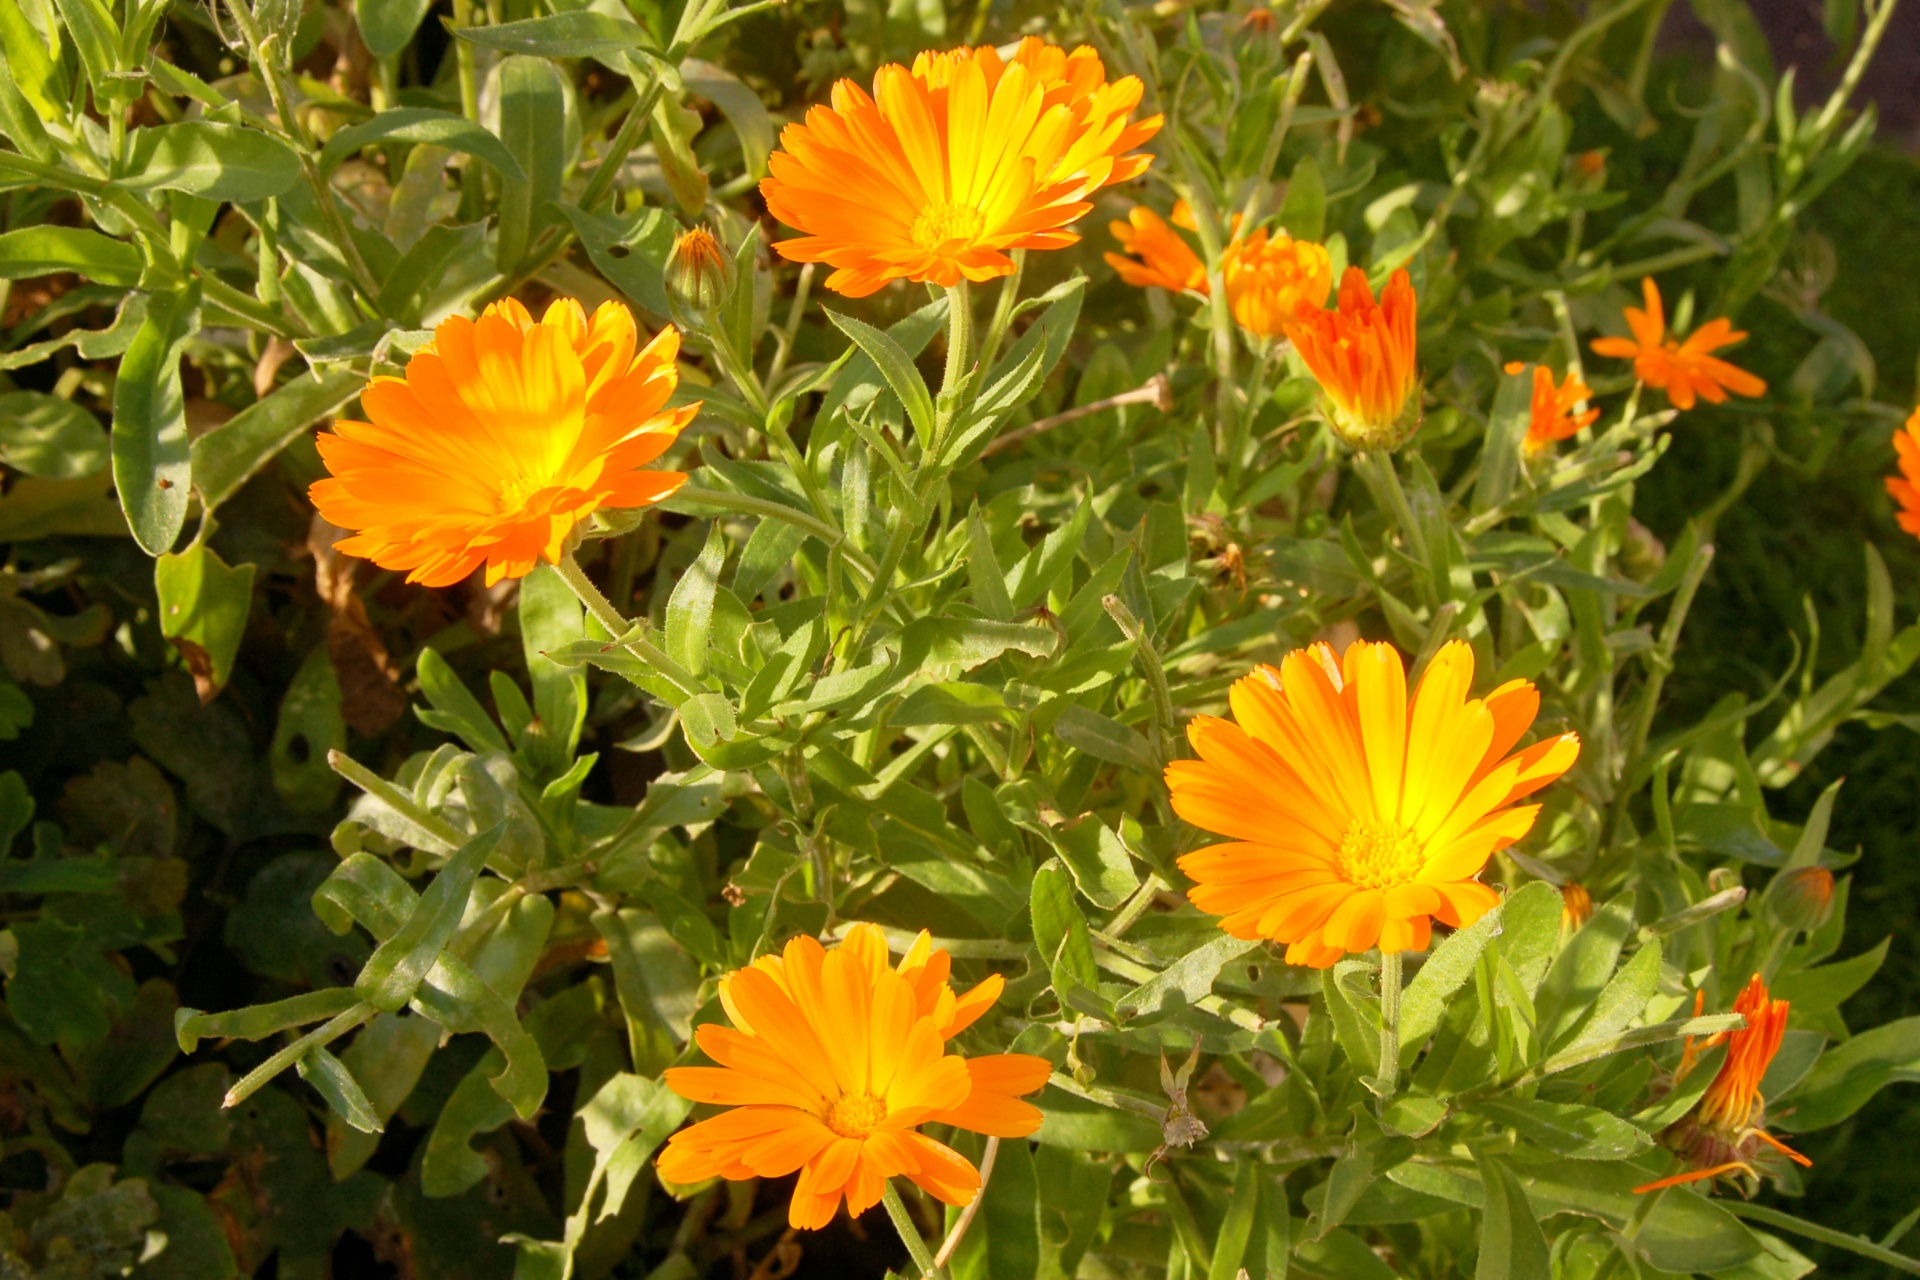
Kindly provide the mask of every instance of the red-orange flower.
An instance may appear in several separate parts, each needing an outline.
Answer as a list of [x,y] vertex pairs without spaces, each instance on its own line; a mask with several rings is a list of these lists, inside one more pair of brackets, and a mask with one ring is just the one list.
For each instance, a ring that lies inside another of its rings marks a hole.
[[677,384],[678,333],[669,326],[640,350],[631,313],[617,302],[600,305],[590,320],[575,299],[557,299],[537,324],[519,302],[509,299],[488,306],[477,322],[456,316],[439,324],[432,343],[414,355],[403,378],[376,377],[359,397],[369,422],[342,419],[316,440],[331,477],[312,484],[309,495],[324,519],[356,533],[335,545],[431,587],[453,584],[484,563],[487,583],[527,575],[541,559],[559,562],[575,529],[600,508],[638,508],[666,498],[686,481],[684,473],[641,470],[669,447],[699,406],[665,407]]
[[1667,335],[1661,294],[1651,276],[1643,279],[1644,310],[1628,306],[1623,313],[1633,335],[1632,339],[1608,336],[1595,339],[1591,345],[1596,354],[1634,360],[1636,375],[1643,384],[1665,391],[1673,406],[1684,411],[1693,408],[1697,396],[1716,404],[1725,402],[1729,391],[1748,398],[1765,394],[1765,381],[1709,353],[1745,338],[1746,332],[1733,330],[1728,319],[1719,317],[1697,328],[1685,341],[1677,341]]
[[[1699,1046],[1689,1037],[1673,1080],[1676,1087],[1694,1067],[1701,1049],[1727,1043],[1727,1056],[1693,1111],[1662,1134],[1662,1140],[1692,1167],[1687,1171],[1634,1188],[1636,1194],[1740,1172],[1757,1181],[1759,1174],[1752,1162],[1772,1150],[1808,1168],[1812,1162],[1765,1131],[1765,1105],[1759,1087],[1782,1042],[1789,1011],[1789,1002],[1770,998],[1765,982],[1756,973],[1734,1003],[1734,1011],[1744,1016],[1745,1026],[1715,1035]],[[1704,992],[1696,992],[1695,1017],[1704,1008]]]
[[1377,304],[1364,272],[1350,265],[1341,278],[1337,308],[1302,308],[1284,326],[1285,332],[1319,384],[1328,402],[1330,424],[1340,438],[1355,450],[1394,448],[1417,427],[1416,297],[1407,271],[1395,269]]
[[[1210,292],[1204,264],[1192,247],[1154,210],[1138,204],[1129,213],[1127,221],[1112,221],[1108,229],[1121,246],[1123,253],[1105,252],[1104,257],[1126,283],[1141,287],[1160,287],[1176,293],[1190,291],[1205,296]],[[1183,222],[1184,201],[1174,209],[1173,224],[1191,227],[1191,215]]]
[[804,123],[786,126],[761,191],[773,216],[804,234],[774,245],[789,260],[831,264],[828,287],[849,296],[865,296],[898,277],[946,286],[1011,274],[1010,250],[1060,248],[1079,240],[1066,227],[1091,210],[1090,195],[1105,186],[1130,180],[1146,168],[1152,157],[1134,150],[1159,131],[1161,117],[1131,121],[1144,89],[1136,76],[1108,84],[1103,63],[1090,46],[1069,51],[1030,36],[1008,63],[990,46],[919,55],[911,69],[892,63],[878,69],[871,97],[850,79],[834,85],[830,106],[811,108]]
[[1896,515],[1900,528],[1920,538],[1920,409],[1916,409],[1903,426],[1892,434],[1901,475],[1887,477],[1884,484],[1900,508]]
[[1024,1053],[965,1057],[946,1051],[946,1042],[990,1009],[1005,984],[997,974],[957,997],[948,983],[951,959],[922,932],[896,968],[890,967],[885,937],[876,926],[862,924],[831,953],[806,936],[722,980],[719,994],[733,1029],[706,1023],[695,1029],[700,1050],[722,1066],[669,1068],[664,1081],[684,1098],[734,1108],[676,1133],[658,1159],[660,1176],[676,1183],[800,1174],[788,1213],[791,1226],[812,1230],[829,1224],[843,1198],[854,1216],[879,1203],[886,1179],[903,1174],[944,1203],[964,1206],[977,1194],[981,1178],[971,1162],[916,1128],[934,1122],[999,1137],[1025,1138],[1042,1123],[1040,1110],[1019,1098],[1045,1085],[1051,1064]]
[[1555,442],[1572,436],[1597,420],[1600,410],[1596,407],[1575,412],[1576,406],[1593,396],[1591,390],[1572,370],[1567,373],[1562,384],[1556,389],[1551,372],[1542,364],[1534,367],[1528,430],[1524,447],[1530,456],[1544,452]]
[[1355,641],[1340,660],[1324,642],[1290,653],[1278,668],[1262,667],[1230,688],[1233,721],[1197,716],[1187,732],[1199,760],[1173,762],[1165,771],[1173,808],[1187,822],[1232,840],[1185,855],[1178,864],[1196,883],[1188,897],[1234,937],[1287,943],[1287,962],[1326,968],[1349,952],[1424,950],[1434,918],[1454,927],[1472,923],[1499,900],[1477,877],[1490,857],[1529,832],[1541,806],[1514,803],[1546,786],[1572,766],[1580,752],[1577,735],[1566,733],[1515,751],[1537,714],[1540,695],[1526,680],[1509,681],[1481,699],[1471,697],[1474,651],[1458,639],[1440,647],[1410,698],[1402,659],[1390,644]]

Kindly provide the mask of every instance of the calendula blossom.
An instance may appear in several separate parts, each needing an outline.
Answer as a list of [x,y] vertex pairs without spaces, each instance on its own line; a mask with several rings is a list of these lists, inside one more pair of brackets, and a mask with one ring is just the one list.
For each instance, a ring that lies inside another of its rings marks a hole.
[[1003,1138],[1026,1138],[1042,1123],[1040,1110],[1020,1098],[1044,1086],[1052,1069],[1046,1059],[1018,1053],[967,1057],[948,1051],[945,1043],[991,1008],[1005,984],[997,974],[958,996],[948,982],[952,960],[922,932],[895,969],[880,929],[862,923],[832,952],[806,936],[722,980],[719,994],[733,1028],[704,1023],[695,1030],[697,1044],[719,1067],[670,1067],[664,1081],[686,1099],[733,1108],[674,1134],[657,1161],[661,1176],[675,1183],[799,1174],[788,1218],[793,1228],[816,1229],[830,1223],[843,1199],[854,1216],[879,1203],[887,1178],[904,1175],[945,1204],[966,1205],[981,1187],[976,1167],[952,1149],[917,1130],[935,1122]]
[[1329,424],[1342,441],[1357,450],[1392,449],[1404,441],[1418,425],[1416,350],[1416,297],[1407,271],[1394,270],[1377,303],[1363,271],[1349,266],[1341,278],[1337,307],[1305,307],[1284,323],[1284,331],[1322,389]]
[[1129,180],[1145,170],[1152,158],[1135,150],[1159,130],[1161,117],[1132,121],[1143,90],[1137,76],[1108,83],[1103,63],[1090,46],[1066,50],[1030,36],[1008,62],[990,46],[919,55],[911,69],[892,63],[876,71],[871,97],[850,79],[834,85],[830,106],[812,108],[803,123],[786,126],[761,191],[773,216],[804,234],[774,245],[788,260],[831,264],[827,286],[847,296],[865,296],[901,277],[946,286],[1011,274],[1010,250],[1060,248],[1079,240],[1067,227],[1090,210],[1089,197],[1104,186]]
[[559,563],[576,528],[600,508],[636,508],[662,500],[686,482],[685,474],[642,469],[665,452],[699,407],[666,408],[677,383],[678,332],[668,327],[639,349],[635,323],[625,307],[608,301],[589,318],[575,299],[555,300],[537,323],[519,302],[508,299],[488,306],[477,321],[455,316],[440,323],[430,344],[415,354],[402,378],[375,377],[360,395],[367,422],[342,419],[316,440],[331,477],[313,483],[309,497],[325,520],[355,532],[335,545],[431,587],[458,582],[484,563],[487,583],[524,576],[542,560]]
[[[1528,430],[1524,446],[1528,456],[1537,456],[1545,452],[1557,441],[1569,438],[1598,419],[1600,410],[1596,407],[1579,410],[1578,406],[1592,396],[1591,390],[1571,369],[1557,388],[1550,370],[1543,365],[1535,365],[1533,371]],[[1514,375],[1525,367],[1515,363],[1507,367],[1507,372]]]
[[[1698,1047],[1690,1036],[1672,1082],[1676,1087],[1692,1071],[1700,1051],[1725,1042],[1728,1054],[1694,1110],[1661,1134],[1662,1141],[1691,1166],[1688,1171],[1633,1188],[1638,1193],[1740,1173],[1757,1182],[1760,1175],[1753,1162],[1774,1151],[1807,1168],[1812,1162],[1765,1131],[1765,1104],[1759,1088],[1782,1042],[1790,1008],[1788,1002],[1770,998],[1766,983],[1755,973],[1734,1003],[1734,1010],[1745,1018],[1745,1027],[1715,1035]],[[1704,992],[1696,992],[1695,1017],[1704,1009]]]
[[1277,338],[1303,308],[1310,312],[1324,306],[1332,283],[1331,260],[1325,248],[1317,243],[1294,240],[1282,233],[1270,237],[1263,227],[1233,242],[1224,253],[1221,266],[1223,284],[1230,309],[1237,323],[1249,332],[1264,338]]
[[[1210,291],[1205,266],[1195,250],[1157,212],[1141,204],[1130,209],[1127,221],[1111,221],[1108,229],[1121,246],[1123,253],[1106,252],[1103,257],[1124,282],[1141,287],[1160,287],[1175,293],[1193,292],[1205,297]],[[1192,227],[1190,212],[1183,222],[1184,202],[1178,203],[1173,212],[1173,226]]]
[[1894,432],[1893,439],[1900,475],[1885,478],[1886,488],[1900,508],[1895,518],[1903,530],[1920,538],[1920,409],[1916,409],[1900,429]]
[[1633,338],[1601,337],[1591,343],[1592,350],[1601,355],[1634,360],[1635,374],[1643,384],[1665,391],[1672,405],[1684,411],[1694,407],[1697,396],[1716,404],[1725,402],[1728,392],[1749,398],[1765,394],[1766,382],[1710,353],[1747,337],[1746,332],[1733,330],[1727,318],[1716,318],[1699,327],[1682,342],[1667,335],[1661,294],[1651,276],[1643,279],[1644,310],[1627,306],[1623,312]]
[[1409,700],[1402,659],[1390,644],[1355,641],[1341,660],[1324,642],[1290,653],[1278,668],[1264,666],[1233,684],[1229,694],[1233,720],[1197,717],[1187,733],[1199,760],[1173,762],[1165,771],[1174,810],[1187,822],[1231,840],[1184,856],[1178,864],[1196,883],[1188,897],[1234,937],[1285,942],[1287,962],[1326,968],[1349,952],[1421,950],[1428,945],[1432,920],[1455,927],[1472,923],[1499,900],[1477,877],[1493,853],[1527,834],[1540,805],[1515,803],[1561,776],[1578,758],[1579,738],[1568,732],[1515,751],[1536,717],[1540,695],[1527,680],[1508,681],[1482,699],[1469,696],[1475,667],[1472,648],[1458,640],[1441,647]]

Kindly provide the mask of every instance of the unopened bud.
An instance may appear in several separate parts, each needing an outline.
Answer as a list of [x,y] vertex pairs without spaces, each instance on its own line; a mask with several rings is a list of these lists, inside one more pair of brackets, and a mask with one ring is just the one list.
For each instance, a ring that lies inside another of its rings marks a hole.
[[1605,186],[1606,168],[1606,154],[1599,150],[1589,150],[1577,154],[1572,161],[1575,188],[1585,192],[1597,191]]
[[1623,567],[1629,577],[1638,582],[1647,582],[1653,579],[1665,564],[1667,553],[1664,543],[1645,526],[1636,520],[1629,518],[1620,553]]
[[1830,870],[1818,866],[1794,868],[1783,872],[1773,881],[1768,895],[1771,912],[1780,923],[1793,930],[1812,931],[1824,924],[1831,915],[1835,890],[1835,878]]
[[1592,918],[1594,910],[1590,893],[1581,884],[1569,882],[1561,887],[1563,906],[1562,923],[1564,931],[1570,932],[1578,929]]
[[714,311],[728,299],[734,287],[734,268],[730,257],[711,232],[703,226],[682,233],[675,241],[665,268],[666,283],[675,300],[695,312],[703,314]]

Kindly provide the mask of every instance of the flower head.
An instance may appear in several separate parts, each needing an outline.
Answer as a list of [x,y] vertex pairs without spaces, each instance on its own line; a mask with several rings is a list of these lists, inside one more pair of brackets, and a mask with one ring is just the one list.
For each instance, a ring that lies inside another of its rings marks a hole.
[[1810,931],[1820,928],[1832,915],[1837,882],[1831,870],[1818,866],[1803,866],[1782,871],[1768,888],[1766,898],[1774,918],[1791,929]]
[[1920,538],[1920,408],[1916,410],[1893,435],[1900,475],[1887,477],[1885,483],[1888,491],[1900,508],[1895,516],[1901,528]]
[[[1104,257],[1126,283],[1141,287],[1157,286],[1175,293],[1190,291],[1205,296],[1210,292],[1205,266],[1193,248],[1154,210],[1138,204],[1129,213],[1127,221],[1110,222],[1109,230],[1121,246],[1123,253],[1105,252]],[[1191,215],[1183,202],[1174,207],[1173,225],[1192,227]]]
[[1418,424],[1415,317],[1418,303],[1406,270],[1394,270],[1377,304],[1364,272],[1349,266],[1340,282],[1337,308],[1302,309],[1284,323],[1284,330],[1322,389],[1328,405],[1328,420],[1338,436],[1355,450],[1391,449],[1404,441]]
[[1748,398],[1765,394],[1765,381],[1709,353],[1745,338],[1746,332],[1733,330],[1729,320],[1719,317],[1701,326],[1682,342],[1667,335],[1661,296],[1651,276],[1643,279],[1644,309],[1628,307],[1623,310],[1633,338],[1601,337],[1590,344],[1598,355],[1634,360],[1637,379],[1649,386],[1664,390],[1672,404],[1683,411],[1695,407],[1696,396],[1717,404],[1725,402],[1729,391]]
[[[1686,1172],[1634,1188],[1636,1194],[1740,1172],[1757,1181],[1755,1161],[1774,1151],[1810,1168],[1811,1161],[1765,1132],[1765,1102],[1758,1089],[1780,1047],[1789,1013],[1789,1002],[1770,998],[1765,982],[1755,973],[1733,1006],[1745,1019],[1744,1027],[1710,1037],[1700,1049],[1726,1043],[1728,1053],[1694,1110],[1663,1132],[1662,1140],[1692,1167]],[[1699,1050],[1690,1036],[1672,1082],[1676,1087],[1695,1066]],[[1704,992],[1696,992],[1695,1017],[1704,1009]]]
[[1577,883],[1570,882],[1560,887],[1563,904],[1562,929],[1569,932],[1579,929],[1593,917],[1594,909],[1590,892],[1583,886]]
[[1060,248],[1078,241],[1066,227],[1092,209],[1088,197],[1104,186],[1128,180],[1145,170],[1152,157],[1133,150],[1157,133],[1162,119],[1130,120],[1144,89],[1136,76],[1108,83],[1104,66],[1090,46],[1068,51],[1030,36],[1007,62],[990,46],[919,55],[911,69],[892,63],[876,72],[871,97],[849,79],[834,85],[829,106],[810,109],[804,123],[787,125],[761,190],[773,215],[804,234],[774,246],[788,260],[827,263],[835,268],[826,285],[848,296],[864,296],[899,277],[943,286],[1011,274],[1010,250]]
[[1530,831],[1540,807],[1513,803],[1560,777],[1578,758],[1579,739],[1569,732],[1514,751],[1536,716],[1540,696],[1529,681],[1512,680],[1481,699],[1468,697],[1474,671],[1473,651],[1462,641],[1449,642],[1434,657],[1410,701],[1401,657],[1389,644],[1355,641],[1340,660],[1324,642],[1289,654],[1278,668],[1260,667],[1229,692],[1234,721],[1196,717],[1188,736],[1200,759],[1171,763],[1166,774],[1174,809],[1185,821],[1233,840],[1185,855],[1179,865],[1196,883],[1188,897],[1234,937],[1288,943],[1287,961],[1326,968],[1348,952],[1419,950],[1428,944],[1432,918],[1455,928],[1474,922],[1499,898],[1476,878],[1490,857]]
[[1556,388],[1551,372],[1543,365],[1534,366],[1529,422],[1524,448],[1529,456],[1536,456],[1548,450],[1553,443],[1570,437],[1593,423],[1599,416],[1599,408],[1589,408],[1576,412],[1576,407],[1593,396],[1591,390],[1572,370],[1568,372],[1560,386]]
[[[1271,238],[1263,227],[1230,245],[1222,260],[1223,283],[1231,311],[1242,328],[1265,339],[1280,336],[1299,311],[1322,308],[1332,284],[1331,261],[1326,249],[1317,243],[1291,240],[1284,232]],[[1409,339],[1409,369],[1411,365],[1411,343]]]
[[604,303],[589,319],[577,300],[557,299],[537,323],[520,303],[509,299],[490,305],[476,322],[455,316],[438,325],[433,341],[414,356],[403,378],[375,377],[359,397],[368,422],[341,419],[316,441],[331,476],[312,484],[310,497],[325,520],[357,532],[335,545],[429,586],[450,585],[485,563],[487,583],[528,574],[541,559],[558,563],[575,528],[600,508],[634,508],[660,501],[686,482],[682,473],[642,470],[670,446],[699,406],[665,407],[677,384],[678,332],[667,327],[639,351],[632,315],[619,303]]
[[733,1028],[704,1023],[695,1030],[700,1049],[721,1066],[669,1068],[664,1081],[684,1098],[733,1108],[675,1134],[657,1161],[661,1176],[679,1183],[800,1174],[788,1215],[791,1226],[810,1230],[830,1223],[843,1197],[854,1216],[880,1201],[885,1179],[902,1174],[945,1203],[965,1206],[980,1189],[978,1170],[954,1150],[916,1130],[921,1124],[940,1123],[999,1137],[1025,1137],[1040,1127],[1041,1112],[1019,1098],[1044,1086],[1051,1069],[1047,1060],[1018,1053],[965,1058],[947,1051],[945,1042],[990,1009],[1005,983],[996,974],[958,997],[949,985],[950,957],[922,932],[896,968],[890,967],[885,937],[877,927],[862,924],[831,953],[806,936],[722,980],[721,999]]
[[666,284],[676,300],[698,313],[710,312],[720,306],[732,292],[735,272],[732,259],[707,228],[699,227],[682,233],[675,241],[665,267]]

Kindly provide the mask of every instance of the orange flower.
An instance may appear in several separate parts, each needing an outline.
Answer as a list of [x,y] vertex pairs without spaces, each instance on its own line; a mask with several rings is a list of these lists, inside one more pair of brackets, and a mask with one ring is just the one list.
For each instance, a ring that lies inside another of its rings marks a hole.
[[1920,409],[1916,409],[1901,428],[1894,432],[1893,439],[1901,475],[1886,477],[1886,489],[1902,509],[1895,516],[1901,528],[1920,538]]
[[1079,239],[1065,228],[1092,209],[1088,197],[1104,186],[1129,180],[1145,170],[1152,157],[1133,151],[1159,131],[1161,117],[1129,122],[1143,89],[1136,76],[1108,84],[1101,59],[1089,46],[1068,51],[1030,36],[1008,63],[990,46],[918,56],[911,70],[893,63],[876,72],[871,98],[849,79],[833,86],[831,106],[810,109],[805,123],[786,126],[761,191],[773,216],[805,234],[775,245],[788,260],[831,264],[828,287],[848,296],[866,296],[896,278],[947,285],[1011,274],[1010,249],[1059,249]]
[[1577,930],[1593,917],[1594,909],[1590,892],[1582,885],[1570,882],[1560,887],[1563,902],[1562,929],[1568,931]]
[[511,299],[492,304],[476,322],[455,316],[440,323],[431,344],[414,355],[403,378],[376,377],[360,395],[369,423],[342,419],[316,440],[331,477],[313,483],[309,496],[325,520],[357,532],[335,545],[431,587],[456,583],[484,563],[487,584],[528,574],[541,558],[558,563],[575,528],[600,508],[638,508],[666,498],[687,480],[682,473],[641,470],[670,446],[699,407],[665,408],[677,384],[678,332],[667,327],[638,352],[635,323],[625,307],[609,301],[588,318],[577,300],[557,299],[537,324],[522,305]]
[[[1187,242],[1152,209],[1137,204],[1129,213],[1127,221],[1110,222],[1109,230],[1122,247],[1123,253],[1105,252],[1104,257],[1126,283],[1142,287],[1158,286],[1176,293],[1191,291],[1204,296],[1210,292],[1204,264]],[[1181,220],[1184,202],[1174,210],[1175,225],[1191,225]]]
[[[1542,364],[1534,367],[1529,426],[1524,448],[1530,457],[1547,450],[1554,442],[1568,438],[1592,424],[1600,416],[1598,407],[1574,413],[1575,406],[1592,396],[1591,389],[1570,370],[1557,390],[1551,372]],[[1519,371],[1510,367],[1509,372]]]
[[[1222,262],[1223,283],[1231,310],[1237,322],[1251,333],[1266,338],[1278,337],[1300,310],[1322,308],[1332,284],[1331,261],[1325,248],[1317,243],[1293,240],[1283,233],[1270,239],[1264,227],[1229,246]],[[1409,369],[1411,365],[1411,340],[1409,336]]]
[[948,983],[951,959],[922,933],[893,970],[884,936],[876,926],[861,924],[831,953],[809,936],[793,939],[780,957],[766,956],[721,980],[721,1000],[734,1029],[705,1023],[695,1030],[700,1049],[722,1066],[669,1068],[664,1079],[683,1098],[734,1108],[676,1133],[658,1159],[660,1176],[682,1184],[720,1176],[737,1180],[800,1173],[788,1215],[793,1228],[817,1229],[830,1223],[843,1196],[855,1216],[879,1202],[886,1178],[903,1174],[945,1204],[966,1205],[980,1189],[979,1173],[968,1160],[915,1128],[934,1122],[1006,1138],[1026,1137],[1042,1123],[1040,1110],[1019,1098],[1045,1085],[1051,1064],[1031,1055],[1006,1054],[967,1058],[945,1051],[945,1042],[990,1009],[1005,984],[996,974],[957,998]]
[[1406,270],[1394,270],[1377,305],[1364,272],[1349,266],[1341,279],[1337,308],[1302,309],[1283,328],[1329,401],[1329,422],[1338,436],[1355,450],[1393,448],[1406,439],[1417,424],[1415,294]]
[[1718,405],[1726,400],[1728,391],[1748,398],[1765,394],[1765,381],[1709,354],[1713,351],[1747,337],[1746,332],[1732,330],[1730,321],[1719,317],[1699,327],[1683,343],[1667,336],[1661,295],[1651,276],[1642,279],[1646,310],[1627,306],[1623,312],[1634,338],[1600,337],[1590,344],[1596,354],[1634,360],[1636,377],[1648,386],[1664,390],[1672,404],[1681,411],[1693,408],[1698,396]]
[[1540,806],[1512,803],[1558,779],[1578,758],[1579,739],[1569,732],[1509,754],[1532,725],[1540,700],[1529,681],[1510,680],[1483,699],[1468,698],[1474,671],[1473,650],[1461,640],[1442,646],[1409,702],[1401,656],[1388,644],[1356,641],[1339,661],[1324,642],[1289,654],[1278,669],[1262,666],[1230,688],[1233,721],[1196,717],[1187,731],[1199,761],[1175,761],[1165,771],[1174,809],[1186,821],[1234,840],[1181,857],[1180,868],[1197,882],[1188,897],[1234,937],[1287,942],[1286,961],[1326,968],[1348,952],[1420,950],[1428,944],[1432,918],[1455,928],[1472,923],[1500,899],[1475,879],[1493,853],[1523,837],[1533,825]]
[[[1755,973],[1733,1006],[1746,1019],[1744,1028],[1715,1035],[1705,1042],[1705,1049],[1724,1042],[1729,1046],[1721,1067],[1692,1112],[1663,1133],[1662,1140],[1693,1167],[1688,1171],[1634,1188],[1636,1194],[1740,1172],[1757,1181],[1759,1175],[1751,1161],[1772,1149],[1806,1168],[1813,1162],[1764,1131],[1765,1109],[1759,1087],[1782,1042],[1790,1007],[1787,1001],[1771,999],[1764,981]],[[1692,1037],[1688,1039],[1672,1083],[1677,1086],[1694,1067],[1698,1054]],[[1695,1017],[1704,1009],[1704,992],[1696,992]]]

